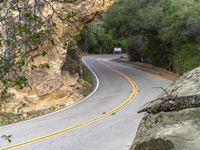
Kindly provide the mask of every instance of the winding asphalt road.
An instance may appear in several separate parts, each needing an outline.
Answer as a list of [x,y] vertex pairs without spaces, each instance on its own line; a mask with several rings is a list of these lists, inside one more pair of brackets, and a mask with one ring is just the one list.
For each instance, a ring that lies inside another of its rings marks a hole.
[[116,55],[101,55],[97,56],[89,56],[82,58],[86,65],[90,68],[93,75],[95,88],[93,93],[85,99],[72,107],[41,117],[34,119],[11,125],[2,127],[0,129],[0,135],[4,134],[8,135],[12,134],[12,143],[8,145],[5,141],[1,141],[0,150],[8,150],[12,149],[23,150],[128,150],[135,136],[138,126],[143,114],[137,114],[137,111],[147,102],[157,97],[161,91],[161,90],[152,87],[165,87],[169,85],[170,81],[144,71],[123,65],[110,60],[111,59],[120,57]]

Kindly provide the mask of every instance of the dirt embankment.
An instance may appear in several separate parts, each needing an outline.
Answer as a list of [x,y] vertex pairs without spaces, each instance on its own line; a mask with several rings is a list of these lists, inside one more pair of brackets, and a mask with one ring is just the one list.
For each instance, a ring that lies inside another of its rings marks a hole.
[[[42,96],[38,96],[38,94],[33,91],[26,92],[26,89],[22,90],[11,89],[7,95],[1,101],[1,106],[0,125],[3,125],[17,122],[29,119],[49,113],[66,107],[71,105],[82,99],[91,92],[92,88],[91,83],[86,82],[83,77],[87,74],[88,76],[88,71],[81,61],[81,54],[79,48],[70,48],[66,56],[66,63],[63,65],[61,77],[62,83],[61,87],[54,91],[46,95]],[[13,94],[17,92],[22,92],[17,96]]]
[[128,60],[128,56],[126,55],[122,55],[120,59],[114,61],[116,61],[121,62],[132,67],[140,69],[151,73],[154,74],[158,75],[169,80],[173,81],[177,79],[178,77],[175,73],[159,67],[157,67],[153,65],[145,63],[137,62],[131,62]]

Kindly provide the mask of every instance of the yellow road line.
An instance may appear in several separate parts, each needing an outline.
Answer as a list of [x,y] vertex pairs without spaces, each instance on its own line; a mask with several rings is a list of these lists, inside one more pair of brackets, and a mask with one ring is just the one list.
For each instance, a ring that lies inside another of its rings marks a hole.
[[16,144],[3,148],[0,149],[1,150],[9,150],[22,147],[28,145],[42,141],[49,139],[62,134],[69,132],[87,125],[94,123],[107,117],[120,110],[129,104],[135,98],[138,93],[138,87],[137,85],[130,77],[123,73],[118,70],[115,69],[109,66],[107,66],[98,61],[101,64],[119,74],[123,77],[130,83],[132,88],[132,92],[131,94],[126,101],[112,110],[106,113],[91,119],[82,123],[73,125],[72,127],[69,127],[59,131],[43,136],[26,141]]

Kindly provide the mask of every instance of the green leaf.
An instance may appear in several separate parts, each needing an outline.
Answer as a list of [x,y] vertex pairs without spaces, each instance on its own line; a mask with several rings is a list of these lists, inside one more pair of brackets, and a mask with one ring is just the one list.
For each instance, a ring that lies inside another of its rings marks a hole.
[[12,139],[12,135],[7,135],[9,136],[6,135],[4,135],[1,137],[10,143],[12,142],[11,137]]
[[48,54],[47,51],[43,51],[42,54],[43,57],[47,55]]
[[16,77],[14,81],[15,85],[16,86],[20,88],[21,89],[23,89],[27,84],[27,78],[23,76],[19,76],[17,77]]
[[43,64],[43,68],[50,69],[50,65],[48,63],[44,63],[46,64]]
[[7,139],[10,144],[12,141],[11,139]]
[[40,34],[38,33],[33,33],[31,36],[31,40],[33,44],[37,44],[39,42],[40,38]]
[[20,65],[23,66],[26,64],[26,60],[25,59],[21,59],[20,61]]
[[75,17],[78,13],[77,12],[71,11],[71,12],[67,14],[66,19],[68,20]]
[[2,81],[1,79],[2,84],[5,86],[9,85],[8,84],[8,80],[3,79]]
[[32,65],[31,68],[33,70],[34,70],[38,67],[36,65]]
[[34,14],[29,10],[26,10],[24,13],[25,19],[26,17],[29,21],[33,21],[35,17],[34,18]]

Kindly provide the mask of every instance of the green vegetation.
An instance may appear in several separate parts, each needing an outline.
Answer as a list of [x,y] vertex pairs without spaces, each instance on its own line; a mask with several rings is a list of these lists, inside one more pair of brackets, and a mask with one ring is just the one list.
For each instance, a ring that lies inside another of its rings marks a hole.
[[100,54],[107,53],[111,53],[112,51],[112,49],[111,49],[114,45],[115,42],[111,34],[107,34],[103,25],[104,25],[102,21],[102,20],[97,19],[97,20],[91,23],[87,26],[85,28],[81,34],[80,39],[78,43],[81,48],[82,46],[82,49],[90,53],[102,53]]
[[88,69],[84,68],[83,71],[84,71],[83,76],[83,80],[89,83],[90,84],[92,84],[92,80],[91,75]]
[[9,122],[15,120],[18,116],[12,113],[0,113],[1,117],[0,118],[0,126],[1,126],[11,123]]
[[175,72],[180,75],[200,65],[200,10],[199,12],[200,4],[200,0],[150,0],[119,0],[109,11],[94,22],[88,25],[82,33],[79,43],[81,47],[91,53],[112,53],[113,47],[119,46],[123,48],[124,51],[128,53],[131,61],[140,61],[150,63],[157,66],[166,68]]
[[1,138],[5,140],[9,143],[13,142],[12,141],[12,135],[8,135],[7,137],[7,135],[3,135]]
[[[49,45],[54,45],[56,41],[53,36],[56,29],[56,25],[53,21],[54,14],[56,13],[51,4],[47,1],[15,1],[1,0],[0,3],[0,88],[4,94],[9,87],[15,87],[22,88],[28,86],[28,82],[26,74],[23,68],[28,68],[29,65],[32,65],[31,70],[35,69],[39,66],[35,66],[33,63],[34,58],[40,56],[46,56],[48,52],[44,51],[41,53],[36,51],[39,47],[42,41],[47,40],[49,43]],[[45,13],[44,9],[47,7],[52,9],[52,14],[47,16],[43,13]],[[44,69],[48,69],[51,67],[47,64],[43,64]],[[76,14],[72,13],[69,18],[74,16]]]

